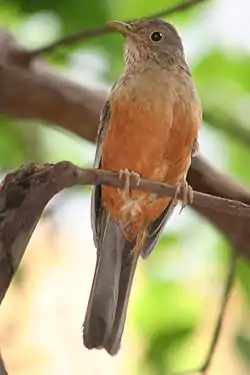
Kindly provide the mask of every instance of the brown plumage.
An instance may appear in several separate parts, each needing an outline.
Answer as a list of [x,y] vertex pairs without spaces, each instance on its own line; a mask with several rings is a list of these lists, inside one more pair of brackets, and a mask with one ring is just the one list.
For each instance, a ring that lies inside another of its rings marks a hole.
[[[142,177],[174,184],[184,181],[191,161],[191,154],[197,142],[197,137],[202,115],[201,107],[188,66],[185,61],[181,40],[174,27],[160,20],[147,20],[129,24],[114,22],[110,24],[123,34],[126,40],[125,71],[113,88],[102,113],[97,143],[95,167],[117,171],[126,169],[134,171]],[[152,251],[167,220],[173,210],[173,199],[165,197],[159,199],[152,193],[133,191],[129,194],[125,194],[119,189],[99,186],[93,189],[92,202],[92,223],[97,253],[97,265],[84,324],[84,344],[89,348],[105,348],[111,355],[116,354],[119,349],[125,322],[127,306],[134,274],[139,255],[146,256]]]

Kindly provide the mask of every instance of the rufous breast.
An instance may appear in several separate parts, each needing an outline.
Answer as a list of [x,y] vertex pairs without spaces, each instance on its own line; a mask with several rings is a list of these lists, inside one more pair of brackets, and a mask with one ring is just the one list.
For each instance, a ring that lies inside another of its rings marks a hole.
[[[190,94],[190,101],[185,100],[185,94],[178,93],[178,89],[169,76],[165,85],[162,84],[162,77],[155,79],[149,73],[149,77],[136,81],[127,79],[126,82],[121,82],[110,96],[110,118],[103,144],[102,161],[102,168],[115,171],[126,169],[139,173],[141,177],[174,184],[184,178],[190,164],[192,147],[197,135],[200,120],[198,115],[193,114],[197,108],[192,109],[195,103]],[[132,191],[130,196],[125,199],[120,190],[109,187],[103,187],[102,192],[103,203],[114,220],[118,220],[124,228],[129,228],[128,236],[132,241],[146,224],[154,220],[161,214],[170,201],[169,197],[157,198],[154,194],[138,191]]]

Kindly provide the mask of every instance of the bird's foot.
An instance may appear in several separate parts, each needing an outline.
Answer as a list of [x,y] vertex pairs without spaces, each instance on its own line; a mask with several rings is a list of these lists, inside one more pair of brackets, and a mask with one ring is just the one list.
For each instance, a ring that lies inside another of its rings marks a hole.
[[174,197],[174,204],[177,205],[178,201],[177,197],[181,192],[182,196],[182,203],[180,213],[181,213],[184,208],[189,204],[191,205],[193,202],[193,190],[191,186],[189,185],[188,184],[186,180],[183,180],[176,185],[176,189]]
[[121,189],[124,197],[128,197],[130,193],[131,189],[130,184],[131,186],[131,177],[134,178],[135,178],[136,184],[138,187],[140,180],[140,176],[137,172],[133,171],[129,171],[127,168],[119,171],[119,178],[120,180],[124,180],[124,187],[125,188]]

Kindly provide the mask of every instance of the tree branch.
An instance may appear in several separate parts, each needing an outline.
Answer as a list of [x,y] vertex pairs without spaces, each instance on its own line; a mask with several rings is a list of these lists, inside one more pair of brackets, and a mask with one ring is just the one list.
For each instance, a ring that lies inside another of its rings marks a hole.
[[[29,55],[30,59],[33,59],[35,57],[44,53],[52,52],[59,47],[65,45],[71,45],[89,38],[100,36],[109,33],[113,32],[115,31],[108,26],[103,26],[103,27],[92,29],[80,31],[78,32],[58,40],[46,46],[42,47],[30,52]],[[165,9],[160,12],[154,13],[147,17],[144,17],[144,19],[154,18],[158,18],[173,14],[179,12],[186,10],[200,3],[207,1],[208,0],[187,0],[176,5],[170,8]],[[136,20],[129,20],[126,22],[131,22]]]
[[[93,93],[89,90],[64,78],[50,72],[41,64],[34,69],[21,69],[15,66],[4,66],[0,67],[0,79],[1,83],[0,90],[0,112],[18,119],[29,120],[41,120],[49,124],[57,124],[66,129],[71,131],[88,140],[92,141],[96,138],[97,124],[99,121],[99,116],[105,97],[103,93]],[[91,125],[87,127],[83,126],[86,123]],[[71,108],[69,113],[69,102]]]
[[[21,260],[22,256],[44,208],[50,199],[56,194],[63,189],[78,185],[83,185],[90,184],[95,185],[102,184],[118,188],[124,186],[123,181],[119,178],[119,174],[114,172],[95,169],[81,169],[68,162],[61,162],[56,164],[37,165],[32,163],[22,167],[17,171],[6,175],[1,185],[0,194],[0,303]],[[223,212],[227,215],[234,215],[244,217],[245,219],[250,217],[250,207],[238,202],[211,196],[198,192],[194,192],[193,206],[196,208],[202,207],[203,208],[210,207],[211,210]],[[155,193],[160,196],[175,196],[176,187],[153,181],[142,179],[138,185],[136,179],[131,178],[131,188]],[[177,198],[181,199],[181,192]],[[250,260],[250,252],[247,254]]]
[[[214,168],[202,157],[198,157],[193,159],[191,168],[188,173],[188,183],[197,191],[201,191],[208,194],[229,199],[237,200],[243,202],[248,205],[250,202],[250,191],[228,176],[220,172]],[[242,218],[230,216],[222,212],[216,212],[209,208],[196,207],[195,210],[212,223],[223,233],[225,238],[235,250],[239,252],[247,258],[250,251],[250,220]]]
[[209,347],[208,353],[205,362],[200,371],[202,375],[206,375],[212,362],[213,357],[219,341],[220,334],[222,331],[225,316],[230,296],[234,281],[237,262],[237,254],[233,251],[232,255],[232,259],[230,260],[230,264],[224,288],[222,301],[217,321],[214,330],[211,343]]
[[223,115],[215,111],[206,111],[205,109],[203,116],[204,121],[217,130],[221,131],[222,129],[223,133],[244,145],[249,148],[250,144],[250,133],[249,128],[246,127],[241,123],[235,119],[231,118],[228,114],[223,113]]

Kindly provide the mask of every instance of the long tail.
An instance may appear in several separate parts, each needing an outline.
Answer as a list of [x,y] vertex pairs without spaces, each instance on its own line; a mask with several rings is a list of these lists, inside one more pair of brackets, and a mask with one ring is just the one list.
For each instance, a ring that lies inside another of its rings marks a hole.
[[141,251],[138,251],[131,253],[130,252],[133,245],[127,243],[127,247],[126,245],[123,252],[123,259],[120,278],[119,285],[119,292],[115,318],[112,330],[106,343],[105,348],[111,355],[115,355],[119,350],[122,336],[126,319],[128,305],[132,284],[137,264],[138,259]]
[[85,346],[90,349],[95,348],[105,348],[111,355],[115,355],[119,350],[126,317],[129,298],[133,279],[139,255],[139,252],[131,253],[134,244],[126,241],[118,225],[111,219],[107,217],[105,229],[102,234],[102,239],[100,240],[97,252],[97,259],[95,273],[88,304],[84,324],[83,338]]

